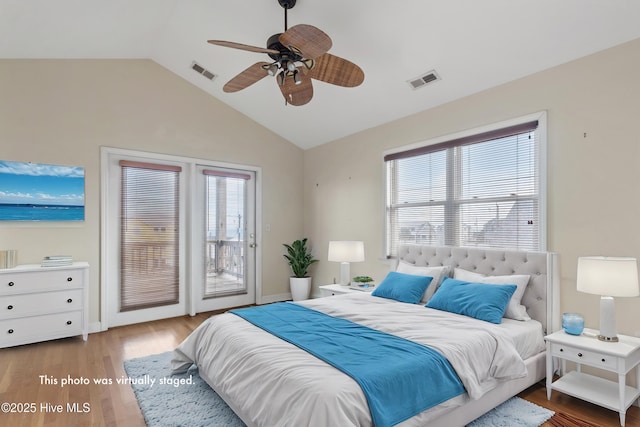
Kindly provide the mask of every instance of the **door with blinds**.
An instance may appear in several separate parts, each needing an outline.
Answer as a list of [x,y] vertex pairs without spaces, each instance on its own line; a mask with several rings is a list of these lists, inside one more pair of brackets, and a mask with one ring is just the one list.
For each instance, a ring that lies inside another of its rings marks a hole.
[[256,287],[256,240],[255,217],[256,181],[255,172],[248,170],[200,165],[196,171],[196,206],[193,222],[193,265],[192,294],[193,304],[198,312],[251,304],[255,303]]
[[110,326],[134,323],[182,315],[186,313],[184,244],[186,232],[185,219],[186,181],[182,165],[177,163],[150,161],[128,158],[111,160],[109,167],[110,195],[107,208],[111,231],[107,236],[107,249],[109,262],[104,266],[108,271],[108,322]]

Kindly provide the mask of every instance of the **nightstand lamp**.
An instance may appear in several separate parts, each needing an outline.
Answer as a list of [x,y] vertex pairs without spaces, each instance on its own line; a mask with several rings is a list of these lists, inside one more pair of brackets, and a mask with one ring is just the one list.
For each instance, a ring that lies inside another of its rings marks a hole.
[[328,261],[340,262],[340,284],[344,286],[348,286],[350,282],[350,262],[361,262],[365,260],[364,251],[364,245],[362,241],[330,241],[328,251]]
[[577,291],[601,295],[600,306],[600,332],[597,339],[607,342],[617,342],[616,322],[614,297],[634,297],[640,295],[640,288],[638,282],[637,260],[633,258],[609,257],[580,257],[578,261],[577,278]]

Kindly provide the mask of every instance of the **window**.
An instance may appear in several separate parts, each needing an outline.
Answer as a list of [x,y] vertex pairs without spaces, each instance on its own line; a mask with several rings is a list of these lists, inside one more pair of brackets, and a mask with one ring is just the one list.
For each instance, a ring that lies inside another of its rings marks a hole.
[[386,256],[396,257],[398,245],[407,243],[456,246],[470,246],[527,250],[545,250],[544,199],[542,193],[544,178],[542,157],[544,150],[544,114],[506,124],[502,124],[433,142],[429,144],[386,154],[384,158],[386,174]]

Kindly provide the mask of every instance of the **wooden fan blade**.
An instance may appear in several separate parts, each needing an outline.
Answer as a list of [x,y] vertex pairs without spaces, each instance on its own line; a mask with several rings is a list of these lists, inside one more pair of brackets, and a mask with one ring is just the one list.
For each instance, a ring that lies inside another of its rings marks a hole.
[[[296,106],[300,106],[309,102],[313,96],[313,88],[311,79],[303,74],[302,73],[302,67],[298,67],[298,73],[300,77],[301,83],[296,85],[293,76],[285,76],[283,84],[279,85],[279,87],[287,103]],[[275,80],[278,81],[278,76]]]
[[326,53],[332,47],[332,42],[329,36],[321,30],[313,26],[305,24],[299,24],[290,28],[278,38],[280,43],[286,47],[304,58],[310,59],[314,59]]
[[268,71],[264,67],[270,65],[266,62],[259,62],[252,65],[237,75],[223,86],[223,91],[229,93],[236,92],[245,88],[255,83],[268,75]]
[[252,46],[239,43],[219,40],[208,40],[207,42],[211,44],[243,50],[248,51],[260,53],[274,54],[278,54],[280,52],[277,50]]
[[326,53],[315,60],[315,65],[307,74],[308,76],[327,83],[345,87],[354,87],[360,85],[364,80],[364,73],[360,67],[353,63],[345,59]]

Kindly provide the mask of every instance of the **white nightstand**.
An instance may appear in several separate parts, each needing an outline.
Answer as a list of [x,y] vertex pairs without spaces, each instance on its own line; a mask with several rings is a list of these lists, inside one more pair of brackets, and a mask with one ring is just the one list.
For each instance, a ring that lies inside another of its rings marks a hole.
[[[546,361],[546,387],[549,400],[553,389],[618,412],[621,426],[625,425],[626,411],[640,395],[640,371],[637,367],[640,363],[640,338],[618,335],[620,341],[615,343],[599,341],[595,336],[598,331],[585,329],[583,335],[575,336],[559,331],[545,337],[547,350]],[[618,383],[581,372],[581,365],[586,365],[613,372],[618,374]],[[552,383],[554,357],[562,361],[561,378]],[[636,367],[636,389],[626,385],[626,374]],[[566,372],[566,360],[577,363],[576,371]]]
[[376,288],[373,286],[367,289],[355,289],[348,287],[350,286],[345,286],[337,284],[331,284],[327,285],[318,286],[321,292],[321,296],[324,297],[355,292],[356,293],[369,292],[374,291],[372,290]]

